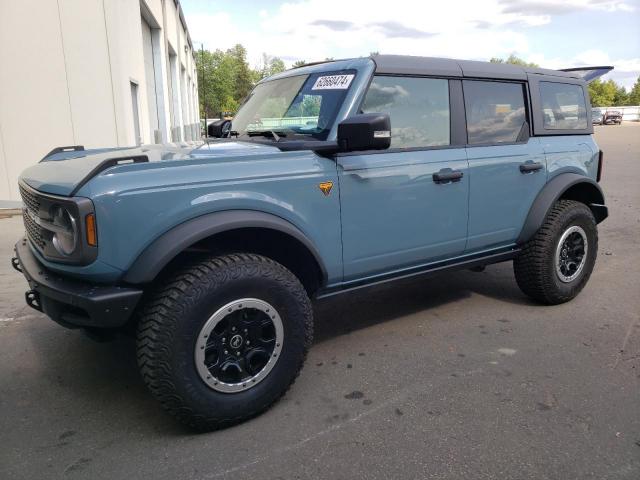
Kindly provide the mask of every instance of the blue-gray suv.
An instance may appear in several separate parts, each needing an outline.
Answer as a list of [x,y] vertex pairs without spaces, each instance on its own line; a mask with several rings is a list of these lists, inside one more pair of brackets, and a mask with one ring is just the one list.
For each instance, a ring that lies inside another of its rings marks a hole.
[[209,126],[210,134],[204,143],[86,150],[80,146],[57,148],[19,177],[26,234],[16,245],[13,264],[30,282],[25,301],[65,327],[83,328],[95,335],[116,330],[136,331],[138,362],[144,382],[167,410],[191,427],[204,431],[236,423],[264,411],[283,395],[299,373],[313,338],[313,300],[395,280],[454,269],[471,269],[513,260],[516,281],[524,293],[542,304],[558,304],[572,299],[583,289],[595,266],[598,244],[597,225],[609,215],[599,181],[604,159],[592,137],[591,108],[586,83],[594,72],[542,70],[511,65],[380,54],[372,57],[319,63],[293,69],[259,82],[231,122],[225,119]]

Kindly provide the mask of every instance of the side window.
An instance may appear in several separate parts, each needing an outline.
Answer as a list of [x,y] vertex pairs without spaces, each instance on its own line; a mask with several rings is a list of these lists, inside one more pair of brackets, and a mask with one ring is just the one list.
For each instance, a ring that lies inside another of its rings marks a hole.
[[468,144],[488,144],[516,142],[526,120],[526,115],[524,97],[524,85],[517,83],[464,80],[463,84],[467,126]]
[[584,93],[582,87],[578,85],[550,82],[540,82],[539,86],[542,104],[543,122],[544,129],[586,129],[588,125],[586,107]]
[[392,131],[391,148],[425,147],[446,145],[450,145],[450,117],[448,80],[443,79],[375,76],[369,88],[362,109],[364,113],[382,112],[390,115]]

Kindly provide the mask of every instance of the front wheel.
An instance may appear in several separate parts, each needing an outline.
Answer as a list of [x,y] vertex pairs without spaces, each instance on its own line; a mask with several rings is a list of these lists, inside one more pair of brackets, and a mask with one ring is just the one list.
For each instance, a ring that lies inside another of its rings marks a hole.
[[593,270],[597,256],[598,240],[597,226],[591,210],[584,203],[568,200],[561,200],[556,203],[548,214],[543,225],[531,240],[525,244],[521,253],[514,261],[514,273],[520,289],[528,296],[542,303],[549,304],[560,304],[573,299],[585,286]]
[[235,254],[199,260],[170,275],[149,300],[142,312],[138,327],[138,362],[143,379],[153,394],[167,410],[182,422],[197,430],[206,431],[232,425],[259,414],[278,400],[288,389],[299,373],[312,340],[313,320],[310,301],[303,287],[295,276],[283,266],[267,258],[251,254]]

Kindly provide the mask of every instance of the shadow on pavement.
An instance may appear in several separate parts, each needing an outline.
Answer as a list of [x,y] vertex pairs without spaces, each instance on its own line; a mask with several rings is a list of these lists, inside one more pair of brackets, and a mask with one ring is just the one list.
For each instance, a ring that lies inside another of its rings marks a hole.
[[532,305],[531,301],[520,292],[512,273],[511,261],[503,264],[490,266],[483,272],[464,271],[444,273],[424,279],[405,280],[366,289],[317,301],[315,305],[315,344],[326,340],[387,321],[425,311],[478,294],[499,301],[520,305]]
[[[171,421],[147,390],[139,376],[135,353],[135,339],[122,335],[109,342],[99,343],[90,339],[79,330],[66,330],[51,324],[48,328],[28,328],[24,333],[32,347],[32,360],[42,376],[47,379],[52,391],[46,392],[45,396],[55,396],[57,405],[63,397],[80,408],[82,413],[94,416],[93,422],[119,425],[126,430],[135,429],[141,436],[154,435],[184,436],[194,433],[176,422]],[[428,279],[403,281],[325,300],[316,302],[316,323],[315,342],[319,343],[354,331],[465,299],[475,294],[514,304],[530,304],[517,288],[509,264],[490,267],[484,272],[478,273],[466,271],[442,274]],[[41,317],[42,322],[52,322]]]

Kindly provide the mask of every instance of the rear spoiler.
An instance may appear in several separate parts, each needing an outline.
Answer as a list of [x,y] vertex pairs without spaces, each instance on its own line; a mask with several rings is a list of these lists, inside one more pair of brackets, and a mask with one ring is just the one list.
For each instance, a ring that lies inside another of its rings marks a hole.
[[564,69],[560,69],[560,71],[567,72],[576,73],[588,83],[589,83],[598,78],[613,70],[615,68],[612,66],[595,66],[593,67],[577,67]]

